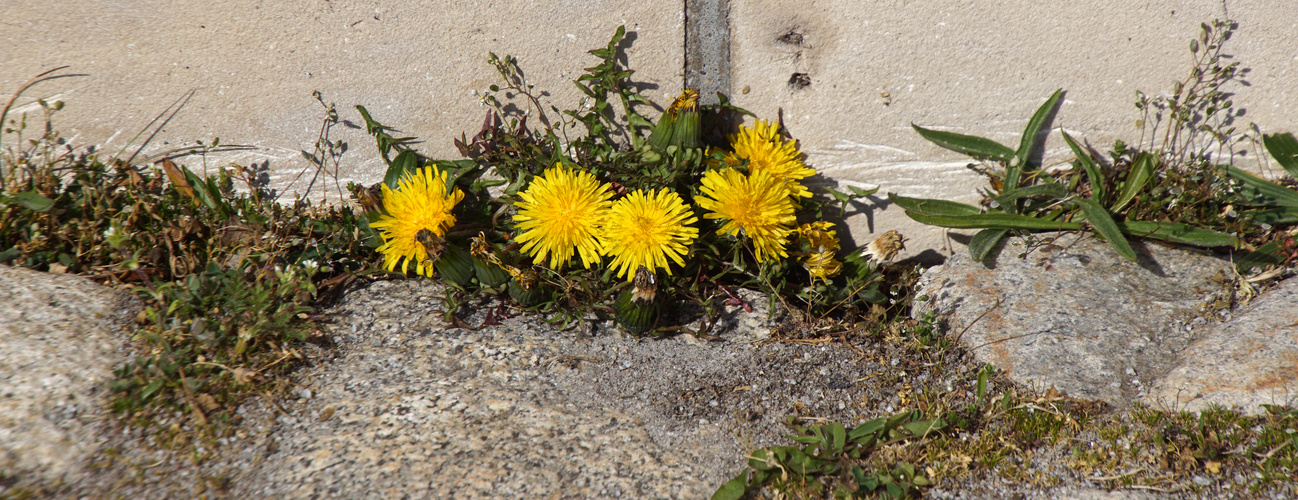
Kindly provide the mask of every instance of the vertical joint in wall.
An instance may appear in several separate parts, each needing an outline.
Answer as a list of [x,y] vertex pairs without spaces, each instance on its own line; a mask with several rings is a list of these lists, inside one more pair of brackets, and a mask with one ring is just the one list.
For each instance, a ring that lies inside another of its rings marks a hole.
[[684,87],[698,89],[700,93],[700,104],[717,104],[716,92],[731,95],[730,56],[729,0],[685,0]]

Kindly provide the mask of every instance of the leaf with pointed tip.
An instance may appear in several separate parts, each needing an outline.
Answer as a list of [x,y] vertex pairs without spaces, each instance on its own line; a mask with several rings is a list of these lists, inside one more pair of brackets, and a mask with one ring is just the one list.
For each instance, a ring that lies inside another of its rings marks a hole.
[[970,215],[982,213],[980,209],[976,206],[951,201],[934,199],[911,198],[889,193],[888,196],[891,201],[905,210],[932,215]]
[[1240,195],[1247,198],[1248,202],[1257,206],[1277,206],[1298,208],[1298,191],[1286,187],[1266,180],[1256,175],[1228,165],[1219,165],[1227,175],[1242,182],[1243,186],[1239,191]]
[[399,180],[408,173],[412,175],[418,166],[418,155],[412,150],[407,150],[400,153],[394,158],[385,174],[384,183],[392,189],[397,189]]
[[1279,134],[1264,135],[1263,142],[1268,151],[1285,170],[1293,177],[1298,178],[1298,141],[1293,134],[1288,132]]
[[1139,153],[1130,169],[1112,208],[1112,213],[1120,213],[1139,193],[1153,176],[1155,168],[1155,159],[1153,155],[1148,153]]
[[1046,231],[1075,230],[1081,227],[1078,222],[1056,221],[1024,215],[1001,213],[989,213],[973,215],[940,215],[926,214],[908,210],[904,213],[914,220],[925,224],[953,228],[981,228],[1004,229],[1020,229]]
[[[1018,159],[1017,167],[1022,168],[1027,168],[1029,156],[1045,139],[1045,134],[1041,134],[1041,129],[1050,115],[1054,110],[1062,96],[1062,88],[1056,90],[1035,112],[1029,121],[1020,139],[1019,149],[1014,152],[1014,157]],[[1017,183],[1012,183],[1007,179],[1007,189],[1017,187]]]
[[980,137],[929,129],[912,124],[912,128],[916,130],[921,136],[939,146],[959,152],[978,159],[988,159],[1004,161],[1008,162],[1014,155],[1014,150],[992,140]]
[[1137,255],[1116,223],[1109,212],[1102,206],[1093,200],[1085,198],[1077,198],[1072,201],[1080,206],[1087,220],[1096,231],[1123,257],[1133,262],[1137,260]]
[[1091,198],[1102,203],[1105,197],[1105,189],[1099,166],[1092,157],[1077,144],[1070,135],[1061,130],[1061,134],[1075,156],[1077,161],[1086,173],[1091,187]]
[[727,482],[723,485],[711,496],[711,500],[738,500],[743,497],[747,490],[747,481],[748,471],[743,471],[737,476]]
[[1131,236],[1151,238],[1166,241],[1205,247],[1219,247],[1224,246],[1237,247],[1241,244],[1237,237],[1216,231],[1178,223],[1145,221],[1126,221],[1117,223],[1120,230],[1124,233]]
[[975,234],[969,244],[969,250],[971,258],[975,261],[981,262],[986,257],[990,254],[991,250],[995,248],[998,243],[1003,240],[1010,230],[1001,228],[1003,229],[984,229]]

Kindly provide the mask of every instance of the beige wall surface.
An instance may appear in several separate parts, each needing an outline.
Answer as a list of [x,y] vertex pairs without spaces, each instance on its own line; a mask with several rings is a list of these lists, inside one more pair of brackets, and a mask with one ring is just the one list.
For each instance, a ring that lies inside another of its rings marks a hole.
[[[976,201],[975,187],[987,186],[982,177],[966,169],[967,157],[928,143],[911,129],[910,124],[987,137],[1015,148],[1026,121],[1056,88],[1067,91],[1047,143],[1047,160],[1068,158],[1068,149],[1056,130],[1060,126],[1103,152],[1116,138],[1132,143],[1140,141],[1139,114],[1134,105],[1137,89],[1153,95],[1170,90],[1173,82],[1188,75],[1193,63],[1188,43],[1200,33],[1200,23],[1229,17],[1240,24],[1224,51],[1246,68],[1249,86],[1229,85],[1236,107],[1246,109],[1240,129],[1255,121],[1264,132],[1298,131],[1298,1],[1168,1],[1130,2],[1114,0],[1075,2],[904,0],[810,0],[788,1],[731,0],[732,84],[738,93],[735,103],[764,117],[775,117],[782,108],[785,124],[823,175],[855,186],[882,186],[881,192]],[[910,256],[930,247],[940,252],[959,251],[940,229],[916,225],[881,197],[847,222],[858,243],[897,226],[910,237]],[[793,73],[804,73],[811,84],[800,88],[789,85]]]
[[502,82],[488,62],[488,51],[517,57],[530,83],[550,94],[542,103],[574,108],[581,94],[570,82],[599,60],[585,52],[605,45],[620,24],[632,33],[626,58],[638,71],[633,79],[651,88],[645,94],[657,100],[681,91],[683,20],[679,10],[664,9],[652,2],[511,0],[387,2],[369,1],[287,0],[175,1],[165,0],[71,1],[40,2],[0,0],[0,96],[8,97],[20,84],[44,70],[68,64],[68,72],[88,75],[45,82],[24,94],[19,111],[39,112],[34,98],[62,99],[67,107],[54,118],[58,128],[81,144],[104,144],[110,152],[122,147],[155,116],[193,88],[196,94],[144,153],[220,138],[222,144],[253,146],[253,150],[212,156],[208,164],[270,162],[272,185],[284,186],[306,166],[299,150],[312,151],[325,113],[311,93],[318,89],[327,102],[335,102],[342,120],[331,136],[349,143],[350,151],[343,156],[342,181],[374,182],[383,176],[383,165],[354,105],[364,105],[378,121],[425,141],[417,148],[438,157],[457,158],[452,139],[478,132],[486,112],[473,93]]
[[[487,51],[517,56],[533,85],[549,93],[548,103],[571,108],[580,98],[570,81],[596,60],[585,51],[602,46],[622,23],[635,37],[626,54],[647,96],[663,105],[681,90],[686,22],[682,3],[603,1],[362,2],[315,0],[199,2],[142,0],[30,2],[0,0],[0,97],[43,70],[61,65],[86,76],[43,82],[18,101],[21,110],[34,111],[34,97],[63,99],[68,107],[56,118],[58,128],[80,143],[120,148],[159,112],[194,88],[195,95],[145,153],[220,137],[223,144],[248,144],[255,148],[208,158],[211,164],[269,162],[274,182],[282,187],[306,165],[297,151],[312,149],[323,112],[310,93],[319,89],[348,122],[333,131],[352,148],[343,158],[342,181],[375,182],[383,169],[352,105],[365,104],[379,120],[425,142],[418,148],[439,157],[454,157],[452,139],[479,129],[485,110],[472,93],[499,81],[486,60]],[[1013,146],[1029,115],[1058,87],[1068,91],[1054,123],[1102,150],[1116,139],[1139,140],[1134,92],[1162,93],[1191,69],[1189,44],[1202,22],[1229,17],[1240,25],[1225,51],[1249,70],[1246,86],[1232,86],[1235,105],[1266,132],[1298,129],[1298,1],[1148,1],[1092,0],[1084,2],[909,0],[729,0],[730,85],[733,102],[771,120],[782,110],[786,125],[823,177],[820,182],[882,187],[879,197],[857,204],[844,230],[859,244],[888,229],[900,228],[910,239],[908,256],[927,251],[930,258],[964,248],[943,230],[916,225],[886,202],[885,192],[971,200],[983,179],[965,169],[966,158],[925,142],[910,129],[910,123],[992,138]],[[1055,131],[1046,146],[1049,158],[1061,159],[1067,150]],[[805,73],[809,86],[789,85],[793,73]]]

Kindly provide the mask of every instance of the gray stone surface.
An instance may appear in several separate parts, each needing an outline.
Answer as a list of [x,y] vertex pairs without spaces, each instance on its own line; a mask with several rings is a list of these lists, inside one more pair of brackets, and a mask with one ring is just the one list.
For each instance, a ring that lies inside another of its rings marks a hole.
[[467,306],[465,322],[481,328],[449,328],[443,325],[440,284],[426,280],[376,282],[352,294],[330,314],[337,320],[328,330],[338,345],[330,360],[300,374],[301,396],[274,425],[275,445],[260,467],[242,476],[234,488],[237,495],[303,498],[326,496],[391,498],[403,495],[478,498],[705,498],[740,469],[749,446],[784,444],[783,416],[800,413],[850,422],[888,412],[897,404],[886,389],[855,382],[885,369],[885,361],[862,362],[855,351],[835,346],[768,343],[772,321],[765,319],[766,300],[745,291],[754,312],[728,307],[717,327],[725,342],[704,342],[688,336],[661,340],[633,338],[619,332],[608,322],[580,322],[574,329],[558,330],[529,314],[488,319],[501,312],[492,301]]
[[1264,414],[1263,404],[1298,406],[1298,278],[1289,278],[1277,287],[1261,295],[1227,321],[1213,326],[1206,335],[1193,343],[1182,355],[1183,361],[1153,387],[1150,397],[1171,408],[1198,411],[1212,405],[1241,408],[1245,414]]
[[[782,422],[786,414],[851,423],[909,408],[919,393],[949,394],[953,408],[969,404],[979,366],[961,349],[914,349],[913,340],[892,332],[830,339],[814,332],[778,327],[779,319],[765,319],[766,303],[755,295],[739,292],[755,312],[726,305],[716,331],[725,341],[704,342],[686,335],[657,341],[620,335],[609,322],[583,321],[562,329],[535,315],[521,315],[493,300],[473,301],[460,310],[461,328],[444,323],[441,286],[428,279],[378,281],[347,292],[323,329],[333,346],[300,345],[311,366],[294,373],[288,399],[251,398],[237,410],[238,426],[228,434],[181,450],[160,446],[155,433],[109,418],[99,404],[77,409],[79,447],[53,442],[68,449],[64,464],[79,473],[56,477],[25,475],[0,479],[0,495],[80,498],[704,498],[741,468],[746,450],[787,442]],[[949,477],[929,493],[936,498],[1168,498],[1136,491],[1105,492],[1071,467],[1068,444],[1037,449],[1023,466],[1042,482],[1021,483],[992,473]],[[0,267],[0,290],[58,290],[54,293],[18,292],[79,321],[94,323],[129,314],[132,307],[103,299],[104,290],[77,278]],[[82,377],[102,369],[91,360],[67,365],[80,354],[60,352],[41,359],[58,367],[55,376]],[[185,414],[156,413],[160,426],[179,432],[194,432]],[[1202,483],[1201,495],[1234,493],[1230,478]],[[30,336],[0,338],[0,352],[7,361]],[[1292,482],[1259,492],[1262,496],[1292,495]],[[52,319],[38,328],[78,331],[75,324]],[[693,321],[697,312],[682,307],[671,321]],[[1011,382],[995,374],[989,384],[998,392]],[[43,436],[38,426],[26,425],[20,437]],[[7,312],[6,323],[20,324],[21,313]],[[106,345],[95,354],[121,359]],[[1171,498],[1193,497],[1185,490]]]
[[944,265],[930,269],[920,281],[921,293],[930,299],[916,307],[914,315],[935,310],[944,323],[944,331],[970,349],[979,361],[993,364],[1018,382],[1041,389],[1052,386],[1071,397],[1103,400],[1120,408],[1148,394],[1153,384],[1182,362],[1181,353],[1209,330],[1208,320],[1199,318],[1201,306],[1227,293],[1223,278],[1232,274],[1228,261],[1191,251],[1132,241],[1141,259],[1134,263],[1121,258],[1106,243],[1085,235],[1064,234],[1050,242],[1051,234],[1038,234],[1038,245],[1028,246],[1022,238],[1010,238],[997,255],[981,263],[971,261],[966,251],[955,255]]
[[83,470],[85,460],[98,449],[97,434],[101,429],[107,382],[113,379],[112,368],[125,357],[126,327],[141,307],[135,298],[72,275],[54,275],[0,264],[0,477],[20,481],[54,483],[75,480]]

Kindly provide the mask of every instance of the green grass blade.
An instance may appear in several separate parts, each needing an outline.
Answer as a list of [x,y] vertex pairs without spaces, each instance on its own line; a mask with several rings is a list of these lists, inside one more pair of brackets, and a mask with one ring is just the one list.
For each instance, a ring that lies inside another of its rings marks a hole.
[[1223,246],[1238,247],[1240,242],[1236,237],[1216,231],[1177,223],[1145,221],[1128,221],[1117,223],[1121,231],[1129,236],[1152,238],[1172,242],[1205,247],[1216,247]]
[[1084,198],[1079,198],[1074,200],[1083,210],[1087,220],[1104,239],[1110,243],[1118,254],[1133,262],[1137,260],[1137,255],[1116,223],[1109,212],[1102,206],[1093,200]]
[[887,193],[890,200],[905,210],[932,215],[972,215],[982,213],[979,207],[962,203],[944,200],[915,198],[904,197],[893,193]]
[[1008,162],[1014,155],[1014,151],[1007,147],[992,140],[980,137],[928,129],[912,124],[913,128],[923,137],[939,146],[959,152],[975,158],[998,160]]
[[1293,177],[1298,178],[1298,141],[1293,134],[1288,132],[1279,134],[1264,135],[1263,142],[1267,150],[1286,171]]
[[940,215],[926,214],[908,210],[904,213],[914,220],[925,224],[951,228],[1021,229],[1042,231],[1057,230],[1076,230],[1082,226],[1077,222],[1055,221],[1023,215],[1000,213],[990,213],[974,215]]
[[1112,209],[1112,213],[1120,213],[1135,198],[1153,176],[1155,167],[1155,157],[1148,153],[1140,153],[1135,160],[1130,170]]
[[1227,175],[1242,182],[1244,187],[1238,193],[1248,199],[1249,203],[1260,206],[1278,206],[1298,208],[1298,191],[1280,185],[1266,180],[1253,174],[1228,165],[1219,165]]
[[973,260],[981,262],[1001,240],[1005,238],[1010,229],[985,229],[975,234],[969,244],[970,255]]
[[1088,180],[1090,184],[1092,194],[1091,198],[1102,203],[1105,198],[1105,192],[1103,180],[1099,166],[1089,154],[1085,151],[1065,132],[1061,131],[1062,136],[1074,154],[1079,164],[1087,174]]

